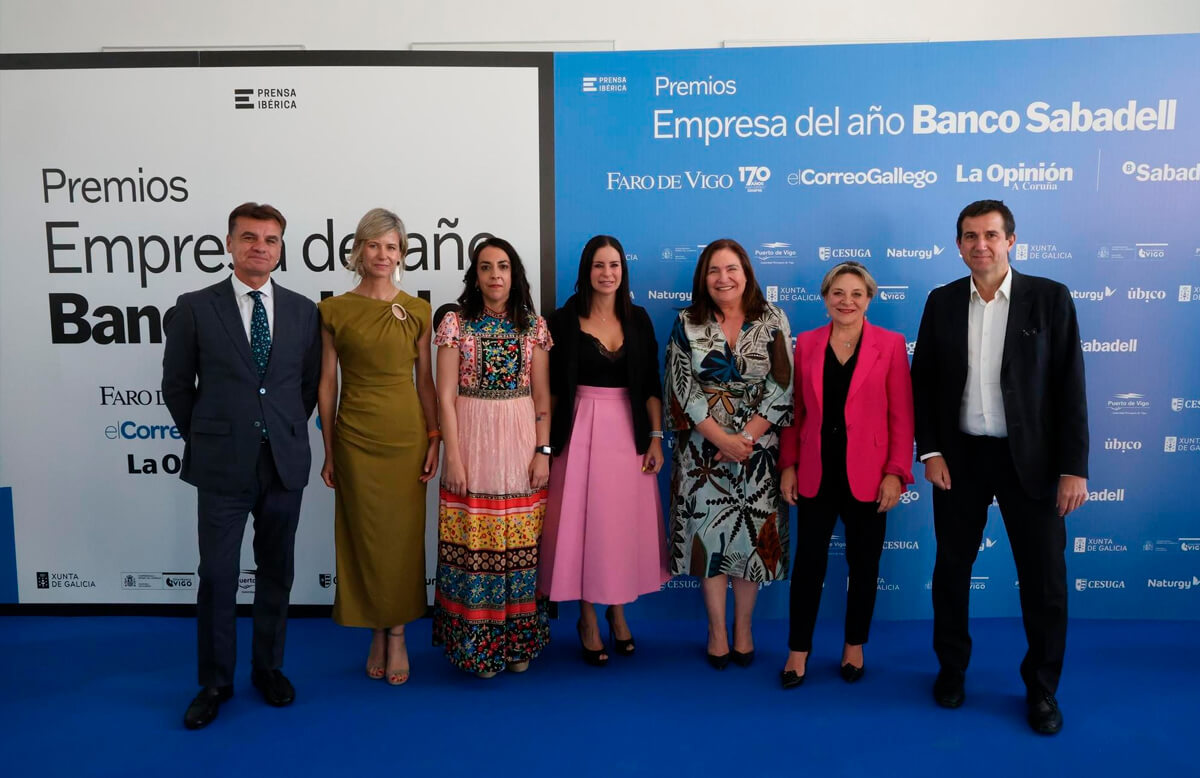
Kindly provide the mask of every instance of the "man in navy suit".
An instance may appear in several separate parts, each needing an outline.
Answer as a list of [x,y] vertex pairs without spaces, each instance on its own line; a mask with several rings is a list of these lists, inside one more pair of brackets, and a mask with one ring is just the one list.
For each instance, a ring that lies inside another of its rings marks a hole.
[[968,630],[968,601],[972,571],[993,497],[998,503],[1014,555],[1028,650],[1021,665],[1029,725],[1040,734],[1055,734],[1063,723],[1055,696],[1063,664],[1067,613],[1064,517],[1087,500],[1088,430],[1083,358],[1075,310],[1068,289],[1060,283],[1016,272],[1009,266],[1008,253],[1016,239],[1012,211],[1002,201],[984,200],[967,205],[958,217],[956,243],[971,275],[931,291],[925,306],[912,363],[917,453],[934,488],[933,501],[937,551],[933,577],[934,645],[940,665],[933,696],[940,706],[957,709],[964,701],[964,680],[972,645]]
[[230,213],[226,247],[233,260],[233,276],[207,288],[181,295],[166,319],[162,387],[164,400],[186,444],[180,477],[198,490],[199,590],[197,595],[199,691],[184,715],[187,729],[203,728],[216,717],[220,704],[232,695],[236,648],[236,604],[242,539],[248,514],[254,515],[255,590],[251,681],[270,705],[285,706],[293,702],[295,691],[282,671],[287,609],[293,577],[294,542],[303,489],[309,478],[311,460],[307,423],[316,403],[320,364],[319,318],[312,301],[274,283],[269,277],[280,261],[286,219],[272,206],[245,202]]

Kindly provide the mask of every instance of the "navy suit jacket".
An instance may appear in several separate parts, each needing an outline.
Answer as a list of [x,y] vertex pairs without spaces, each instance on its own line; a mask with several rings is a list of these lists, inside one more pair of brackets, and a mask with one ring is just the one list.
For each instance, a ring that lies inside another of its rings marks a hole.
[[[1075,309],[1067,287],[1053,280],[1021,274],[1012,269],[1011,299],[1001,362],[1001,385],[1009,448],[1021,487],[1033,498],[1053,497],[1061,474],[1087,477],[1089,440],[1083,356]],[[915,431],[918,456],[939,450],[945,456],[952,479],[960,452],[959,439],[961,405],[967,374],[967,342],[970,287],[969,276],[930,291],[923,313],[911,368],[915,410]]]
[[317,308],[310,299],[272,283],[274,301],[271,352],[265,375],[260,381],[230,279],[204,289],[181,295],[165,320],[166,343],[164,348],[162,388],[164,400],[186,444],[180,478],[202,489],[230,495],[255,489],[262,436],[261,425],[265,423],[276,468],[284,487],[292,491],[304,488],[309,478],[311,459],[307,423],[316,403],[320,366],[321,341]]

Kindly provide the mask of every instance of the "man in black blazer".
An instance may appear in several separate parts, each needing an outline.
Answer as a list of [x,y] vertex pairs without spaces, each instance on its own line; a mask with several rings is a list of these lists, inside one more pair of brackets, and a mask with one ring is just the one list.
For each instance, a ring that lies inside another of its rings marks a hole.
[[1067,287],[1048,279],[1020,274],[1010,267],[1007,254],[1016,240],[1013,214],[1002,201],[984,200],[967,205],[959,215],[956,242],[971,275],[933,290],[927,298],[912,363],[917,453],[934,488],[933,499],[937,552],[933,577],[934,645],[940,665],[933,696],[942,707],[957,708],[964,701],[964,678],[972,647],[968,629],[968,601],[972,571],[993,497],[998,502],[1013,551],[1020,587],[1020,602],[1029,649],[1021,665],[1029,722],[1037,733],[1055,734],[1063,722],[1055,697],[1065,650],[1067,596],[1064,517],[1086,501],[1088,435],[1083,356],[1074,306]]
[[247,514],[254,515],[255,594],[253,608],[252,682],[269,704],[282,707],[294,701],[294,689],[281,671],[289,596],[293,578],[294,543],[303,489],[309,478],[311,460],[307,424],[316,402],[320,365],[319,319],[311,300],[277,285],[269,277],[279,262],[286,219],[272,206],[246,202],[230,213],[227,249],[233,260],[233,276],[205,289],[181,295],[166,317],[162,388],[166,404],[185,442],[181,478],[198,490],[199,589],[197,594],[199,691],[184,715],[187,729],[203,728],[216,717],[220,703],[231,696],[236,653],[236,595],[238,590],[240,553]]

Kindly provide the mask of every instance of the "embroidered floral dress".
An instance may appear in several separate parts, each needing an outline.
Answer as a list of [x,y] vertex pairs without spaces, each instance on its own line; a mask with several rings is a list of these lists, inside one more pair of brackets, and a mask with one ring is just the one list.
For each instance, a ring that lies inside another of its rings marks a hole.
[[548,351],[553,345],[544,319],[536,316],[530,328],[519,332],[509,319],[489,316],[467,321],[454,312],[446,314],[433,339],[436,346],[458,348],[460,355],[458,394],[455,404],[460,452],[466,472],[467,496],[440,491],[438,562],[433,637],[453,664],[470,673],[502,671],[507,664],[535,658],[550,640],[545,603],[535,597],[539,544],[547,496],[546,489],[534,491],[529,487],[528,468],[536,446],[535,413],[531,393],[531,372],[534,347]]
[[[675,432],[670,515],[670,573],[707,577],[723,574],[758,582],[786,579],[788,568],[788,515],[778,485],[779,428],[790,425],[793,417],[791,342],[788,320],[780,309],[770,303],[759,320],[745,322],[732,350],[716,320],[694,326],[681,311],[669,338],[666,357],[665,404],[666,426]],[[728,432],[739,433],[756,413],[773,425],[754,444],[750,457],[743,464],[715,460],[718,449],[693,428],[708,417]]]

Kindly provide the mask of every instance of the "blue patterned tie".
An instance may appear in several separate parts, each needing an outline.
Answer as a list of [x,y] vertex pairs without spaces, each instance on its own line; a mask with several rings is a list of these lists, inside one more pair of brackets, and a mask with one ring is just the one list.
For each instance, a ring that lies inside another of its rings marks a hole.
[[257,367],[258,375],[261,380],[265,373],[270,356],[271,346],[271,338],[265,306],[262,300],[262,291],[254,290],[248,293],[253,298],[254,302],[250,325],[250,345],[253,358]]

